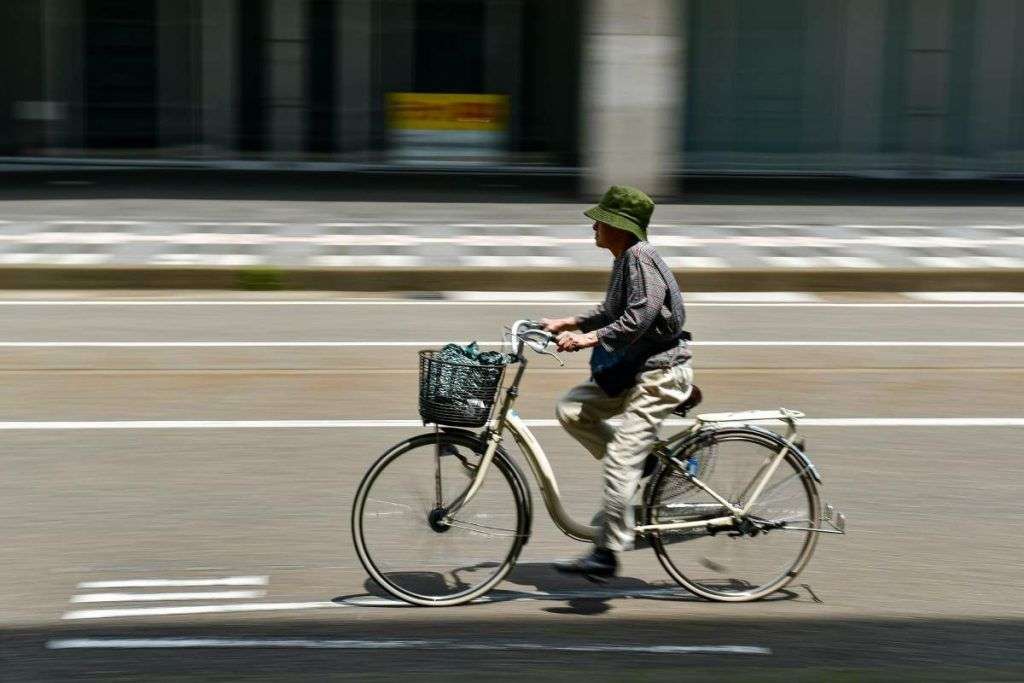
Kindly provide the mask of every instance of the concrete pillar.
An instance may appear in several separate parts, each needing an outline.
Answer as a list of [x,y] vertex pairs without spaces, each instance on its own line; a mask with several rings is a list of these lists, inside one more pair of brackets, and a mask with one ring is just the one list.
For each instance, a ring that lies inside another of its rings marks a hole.
[[42,25],[42,3],[38,0],[6,0],[0,3],[0,64],[17,65],[17,68],[8,68],[0,80],[0,154],[37,154],[46,144],[46,132],[49,121],[61,115],[61,109],[45,101],[44,47]]
[[337,99],[336,116],[337,148],[350,158],[362,158],[371,148],[371,125],[374,106],[372,86],[373,24],[373,8],[371,0],[339,0],[336,10],[336,66],[335,71]]
[[164,152],[174,156],[191,152],[191,146],[196,143],[198,125],[196,56],[197,50],[194,27],[198,9],[198,0],[157,0],[157,43],[158,145]]
[[[414,0],[377,0],[376,4],[379,20],[377,25],[379,33],[378,44],[375,48],[379,69],[377,91],[372,93],[373,107],[386,107],[385,98],[389,92],[410,92],[415,90],[414,60],[415,56],[415,28],[416,14]],[[373,148],[387,148],[390,142],[385,116],[373,117],[372,136]]]
[[975,153],[986,156],[1006,150],[1011,146],[1014,86],[1014,69],[1017,52],[1016,37],[1018,22],[1024,21],[1024,11],[1019,0],[979,0],[974,49],[974,66],[972,70],[973,90],[971,108],[970,144]]
[[379,0],[381,41],[380,50],[380,59],[381,79],[386,92],[409,91],[414,90],[415,29],[416,13],[414,0]]
[[926,158],[942,153],[945,136],[945,129],[948,100],[952,7],[952,0],[911,0],[911,12],[907,109],[910,118],[908,147],[917,157],[918,163],[926,163]]
[[814,3],[805,13],[804,41],[803,98],[801,127],[802,131],[801,150],[810,153],[833,153],[838,146],[841,127],[841,117],[838,106],[842,95],[842,80],[845,10],[845,2]]
[[84,123],[84,78],[83,9],[81,0],[43,0],[43,11],[45,98],[60,113],[48,122],[46,139],[48,147],[57,154],[80,153],[84,143],[85,134]]
[[301,153],[304,147],[307,108],[306,83],[308,64],[306,53],[307,47],[305,29],[306,4],[304,0],[270,0],[268,34],[269,104],[269,130],[270,146],[276,156],[294,156]]
[[845,33],[842,77],[840,146],[844,153],[862,155],[872,154],[881,150],[883,110],[884,53],[886,34],[886,0],[847,0],[845,10]]
[[522,3],[517,0],[487,0],[485,11],[484,59],[485,92],[491,94],[501,94],[509,96],[510,110],[508,140],[506,146],[519,138],[520,131],[518,129],[520,118],[518,114],[521,104],[522,38]]
[[[713,3],[700,3],[699,27],[693,34],[684,36],[685,42],[693,41],[697,62],[686,66],[686,83],[682,93],[686,97],[694,97],[694,119],[685,121],[686,128],[681,133],[715,149],[731,149],[739,138],[737,102],[737,75],[739,71],[738,46],[739,38],[738,34],[739,16],[736,0],[717,0]],[[694,158],[682,160],[692,167]]]
[[238,80],[237,50],[237,0],[201,0],[200,52],[200,99],[201,103],[200,140],[207,155],[217,157],[234,156],[237,143],[236,89]]
[[583,133],[584,189],[592,194],[602,191],[610,184],[634,185],[652,194],[670,191],[672,182],[668,174],[678,160],[682,128],[684,55],[685,49],[679,13],[686,3],[669,0],[589,0],[584,7],[583,77],[581,110]]

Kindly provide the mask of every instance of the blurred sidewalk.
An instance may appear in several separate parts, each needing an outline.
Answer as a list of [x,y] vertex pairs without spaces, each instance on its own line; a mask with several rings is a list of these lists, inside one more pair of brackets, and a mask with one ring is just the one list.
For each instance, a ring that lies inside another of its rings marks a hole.
[[[466,177],[389,178],[317,175],[97,174],[17,175],[0,190],[0,266],[189,267],[367,268],[371,269],[463,267],[493,269],[595,270],[608,267],[608,254],[593,247],[591,230],[581,211],[593,201],[581,201],[569,179]],[[693,192],[658,203],[651,239],[672,267],[686,271],[834,271],[839,279],[843,272],[886,270],[980,270],[1024,272],[1024,201],[1004,186],[897,186],[886,193],[848,184],[727,182],[692,183]]]

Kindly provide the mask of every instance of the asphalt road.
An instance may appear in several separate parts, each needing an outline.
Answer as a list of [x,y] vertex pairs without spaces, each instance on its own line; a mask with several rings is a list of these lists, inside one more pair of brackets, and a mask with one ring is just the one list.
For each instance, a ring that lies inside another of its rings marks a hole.
[[[62,305],[0,303],[1,462],[0,680],[151,679],[182,680],[375,679],[563,678],[681,680],[822,680],[843,674],[852,680],[1008,680],[1024,677],[1024,603],[1021,578],[1022,368],[1022,306],[875,306],[899,301],[853,298],[815,306],[690,306],[688,327],[696,334],[696,376],[707,397],[702,412],[788,406],[822,422],[806,427],[809,454],[824,476],[823,496],[849,515],[849,535],[823,538],[808,569],[777,599],[738,605],[712,604],[675,592],[649,550],[626,554],[621,578],[602,588],[554,574],[547,563],[585,549],[560,535],[541,508],[519,566],[488,603],[441,610],[384,605],[361,596],[378,594],[355,558],[348,530],[349,505],[362,472],[384,448],[423,429],[396,421],[366,427],[365,420],[416,420],[415,342],[499,339],[501,325],[517,318],[570,313],[581,305],[432,303],[296,305],[292,296],[262,305],[87,305],[88,295]],[[596,508],[600,467],[556,427],[537,427],[574,516],[586,519]],[[519,408],[526,419],[550,420],[555,398],[584,375],[585,358],[572,357],[564,370],[545,357],[533,360]],[[186,599],[143,600],[141,596],[165,592],[205,594]],[[346,346],[292,346],[296,342],[353,342]],[[905,342],[972,342],[968,345],[914,346]],[[132,639],[117,650],[98,638]],[[756,346],[766,340],[804,345]]]

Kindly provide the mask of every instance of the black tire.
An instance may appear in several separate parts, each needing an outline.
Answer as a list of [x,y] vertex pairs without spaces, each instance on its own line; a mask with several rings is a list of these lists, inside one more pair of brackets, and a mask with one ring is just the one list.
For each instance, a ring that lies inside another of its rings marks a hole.
[[[466,485],[472,479],[472,470],[464,464],[469,459],[482,457],[486,449],[486,442],[471,432],[457,430],[416,436],[393,446],[378,459],[364,476],[356,493],[352,511],[351,528],[357,555],[370,577],[383,589],[393,596],[411,604],[426,606],[450,606],[466,603],[485,594],[501,581],[512,568],[529,536],[532,514],[530,494],[526,480],[519,468],[500,447],[495,454],[484,484],[500,498],[498,505],[512,507],[512,511],[498,512],[508,518],[500,535],[498,529],[470,523],[470,529],[451,527],[440,529],[432,526],[428,510],[419,510],[404,504],[393,513],[377,513],[377,517],[392,514],[399,517],[398,523],[410,524],[408,533],[434,541],[429,551],[440,552],[439,547],[455,538],[452,534],[488,536],[487,529],[499,540],[493,561],[472,563],[466,567],[453,567],[447,576],[437,572],[438,565],[416,556],[414,549],[406,554],[412,555],[401,572],[394,571],[382,556],[394,548],[403,548],[400,539],[367,538],[367,520],[375,518],[367,510],[367,501],[378,501],[370,496],[384,472],[399,472],[403,456],[411,463],[412,455],[423,456],[423,449],[450,451],[441,462],[449,469],[462,467]],[[468,507],[480,504],[483,489]],[[475,572],[473,583],[466,585],[466,576]],[[457,486],[449,490],[453,497],[460,492]],[[433,584],[431,588],[423,589],[423,583]],[[455,564],[460,558],[448,555]]]
[[[650,533],[651,545],[663,567],[674,580],[696,595],[713,601],[742,602],[762,599],[783,588],[799,574],[812,556],[819,533],[812,531],[789,531],[778,529],[755,536],[729,537],[727,533],[710,534],[704,528],[683,531]],[[716,486],[715,472],[731,464],[717,451],[727,444],[742,444],[742,451],[749,451],[751,461],[779,452],[786,444],[776,433],[754,427],[705,429],[681,444],[669,457],[683,469],[690,458],[697,477],[728,499],[731,493]],[[728,515],[727,510],[683,477],[673,467],[664,467],[651,481],[645,493],[645,524]],[[796,509],[796,502],[802,500],[799,510],[800,526],[818,528],[821,516],[820,498],[813,471],[804,457],[791,449],[771,479],[789,496],[779,507]],[[701,554],[710,547],[728,553],[745,555],[751,564],[762,561],[769,543],[776,544],[769,549],[779,556],[777,575],[771,567],[764,571],[765,578],[753,584],[748,576],[763,573],[721,563]],[[747,458],[738,447],[730,446],[736,459]],[[792,561],[786,559],[792,549]]]

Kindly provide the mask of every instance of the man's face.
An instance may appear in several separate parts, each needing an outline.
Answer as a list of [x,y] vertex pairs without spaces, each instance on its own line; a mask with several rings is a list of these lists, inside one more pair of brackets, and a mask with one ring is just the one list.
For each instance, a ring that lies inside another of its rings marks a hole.
[[609,248],[613,237],[610,232],[615,229],[599,221],[595,221],[592,227],[595,234],[595,245],[600,248]]

